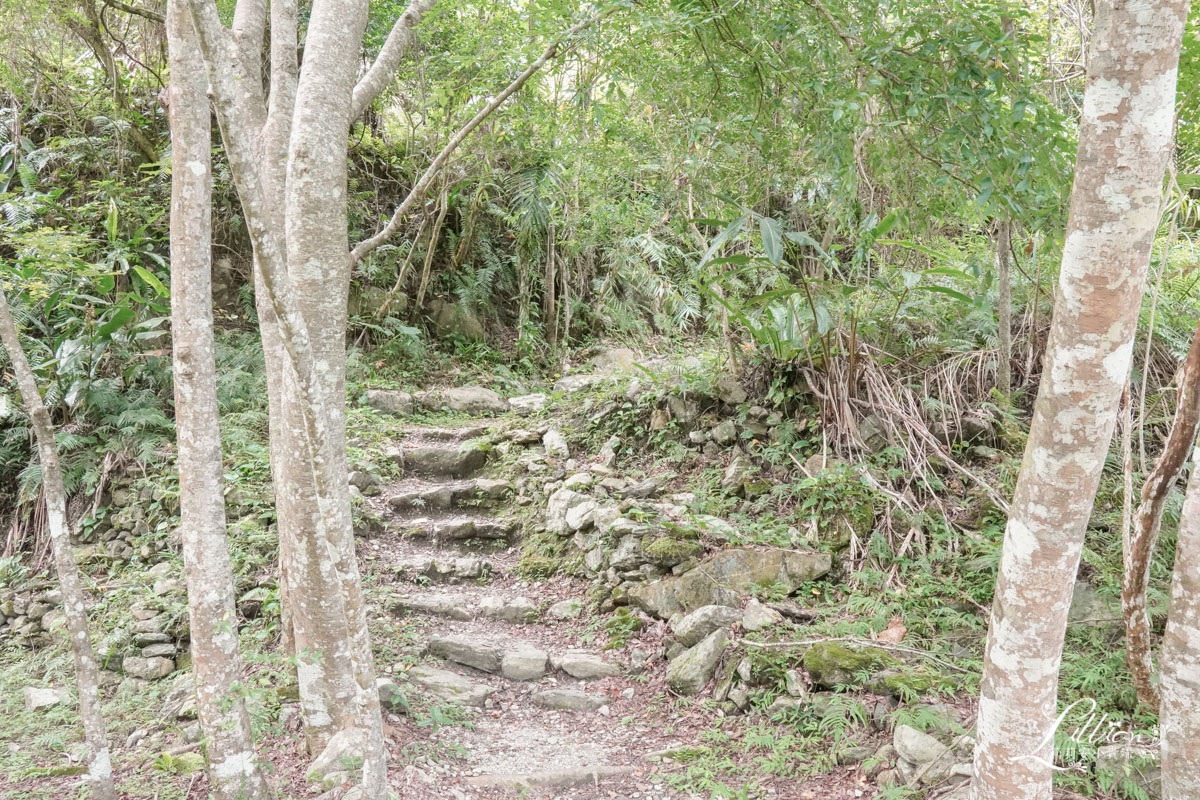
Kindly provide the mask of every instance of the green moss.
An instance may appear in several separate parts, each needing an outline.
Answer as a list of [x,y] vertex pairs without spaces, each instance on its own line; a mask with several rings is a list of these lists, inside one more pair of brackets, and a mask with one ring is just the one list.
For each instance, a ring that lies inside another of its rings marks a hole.
[[704,553],[704,547],[698,542],[681,540],[666,536],[662,536],[651,541],[643,543],[643,551],[646,557],[656,563],[667,565],[674,565],[692,558],[698,557]]
[[889,694],[907,702],[911,701],[932,690],[935,685],[935,677],[927,673],[915,672],[893,669],[888,669],[874,675],[868,683],[867,688],[874,692],[881,694]]
[[881,669],[899,667],[902,663],[882,649],[872,647],[852,648],[836,642],[820,642],[809,648],[802,657],[802,663],[816,684],[832,688],[838,686],[859,684],[861,674]]

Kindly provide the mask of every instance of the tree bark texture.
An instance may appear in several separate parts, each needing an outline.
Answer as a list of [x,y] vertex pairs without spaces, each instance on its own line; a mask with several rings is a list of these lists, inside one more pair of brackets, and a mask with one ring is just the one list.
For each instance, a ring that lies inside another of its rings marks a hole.
[[211,208],[210,119],[203,62],[188,13],[180,0],[170,0],[167,11],[170,94],[169,112],[172,141],[172,192],[170,233],[172,326],[176,432],[181,522],[197,703],[201,727],[206,738],[210,786],[216,800],[255,800],[271,796],[254,753],[245,701],[238,691],[244,673],[240,656],[233,576],[227,543],[217,396],[211,287]]
[[110,755],[99,696],[99,673],[88,631],[86,597],[71,547],[67,517],[67,499],[50,416],[45,406],[20,341],[7,299],[0,290],[0,339],[8,353],[18,387],[37,441],[52,552],[60,587],[74,664],[81,717],[88,757],[88,781],[97,800],[116,800]]
[[1127,660],[1139,700],[1150,708],[1159,708],[1158,692],[1153,683],[1154,671],[1151,650],[1151,623],[1147,609],[1147,591],[1153,553],[1160,529],[1166,498],[1179,477],[1200,432],[1200,328],[1198,326],[1178,375],[1179,382],[1175,414],[1170,434],[1157,463],[1142,485],[1140,502],[1133,520],[1132,534],[1126,555],[1122,591],[1123,610],[1125,619]]
[[1200,796],[1200,471],[1195,467],[1200,461],[1200,452],[1192,454],[1193,467],[1182,511],[1171,591],[1169,617],[1163,642],[1162,657],[1160,728],[1164,800],[1192,800]]
[[1163,177],[1170,147],[1179,49],[1188,3],[1181,0],[1134,3],[1098,3],[1080,129],[1077,163],[1054,315],[1041,386],[1006,530],[990,625],[981,690],[972,793],[973,800],[1050,800],[1057,684],[1068,611],[1087,524],[1115,423],[1120,395],[1127,376],[1150,251],[1158,221]]
[[1011,285],[1011,222],[1002,219],[998,224],[996,244],[997,252],[998,290],[997,310],[998,344],[997,387],[1004,396],[1010,395],[1012,390],[1012,308]]

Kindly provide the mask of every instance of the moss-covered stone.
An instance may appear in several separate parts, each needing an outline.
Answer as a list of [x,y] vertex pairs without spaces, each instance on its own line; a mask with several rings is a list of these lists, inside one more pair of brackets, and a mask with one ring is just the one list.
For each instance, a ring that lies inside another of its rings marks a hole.
[[802,663],[816,685],[829,688],[859,685],[861,674],[901,666],[901,662],[882,649],[871,647],[853,648],[837,642],[820,642],[810,647],[802,657]]
[[896,669],[886,669],[874,674],[867,683],[867,688],[872,692],[891,695],[901,700],[910,700],[927,693],[933,689],[935,682],[934,676],[923,672],[911,671]]
[[703,554],[704,548],[698,541],[688,541],[666,536],[655,538],[647,537],[643,540],[642,549],[644,556],[653,563],[669,567]]

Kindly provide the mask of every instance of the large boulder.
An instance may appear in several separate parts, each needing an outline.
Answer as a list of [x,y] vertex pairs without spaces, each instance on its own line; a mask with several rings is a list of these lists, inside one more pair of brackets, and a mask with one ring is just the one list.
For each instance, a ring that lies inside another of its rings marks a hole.
[[671,689],[682,695],[697,695],[711,679],[727,643],[728,633],[724,627],[714,631],[697,644],[678,656],[669,664],[666,674],[666,680]]
[[677,577],[669,577],[636,586],[628,592],[631,602],[652,615],[666,620],[676,613],[688,614],[706,605],[740,606],[742,597],[767,588],[793,592],[802,584],[825,575],[830,570],[832,562],[829,554],[772,548],[760,550],[744,548],[732,548],[717,552],[692,569]]

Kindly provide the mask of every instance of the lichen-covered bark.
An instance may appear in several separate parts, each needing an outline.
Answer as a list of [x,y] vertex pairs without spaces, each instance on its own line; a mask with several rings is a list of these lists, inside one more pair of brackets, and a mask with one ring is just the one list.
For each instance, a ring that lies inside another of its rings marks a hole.
[[1076,170],[1054,316],[1042,380],[1021,471],[1006,528],[982,679],[972,793],[973,800],[1048,800],[1051,796],[1052,728],[1055,717],[1057,680],[1071,595],[1086,528],[1127,374],[1150,250],[1157,223],[1163,176],[1170,147],[1178,57],[1187,2],[1180,0],[1133,3],[1098,3],[1081,122]]
[[237,687],[243,680],[232,569],[227,545],[216,380],[211,289],[211,207],[210,120],[203,64],[187,12],[179,0],[170,0],[167,11],[168,51],[171,71],[169,113],[172,138],[172,192],[170,230],[172,326],[176,432],[181,524],[198,714],[207,743],[208,768],[211,790],[216,800],[253,800],[271,796],[254,754],[248,712]]
[[99,698],[99,677],[87,624],[87,602],[70,544],[67,517],[67,500],[50,417],[37,387],[35,378],[20,342],[7,299],[0,290],[0,340],[7,351],[23,402],[37,441],[52,552],[61,592],[74,663],[81,719],[87,748],[88,766],[87,778],[96,800],[116,800],[110,755]]
[[1160,700],[1152,679],[1154,674],[1151,650],[1151,624],[1147,609],[1147,594],[1153,550],[1159,534],[1166,498],[1177,480],[1200,431],[1200,327],[1198,327],[1180,371],[1176,409],[1171,430],[1158,462],[1143,484],[1140,503],[1134,516],[1132,532],[1125,557],[1122,598],[1126,629],[1126,655],[1134,685],[1140,701],[1151,708],[1158,708]]
[[[253,245],[271,404],[272,455],[281,548],[281,584],[287,603],[286,633],[292,634],[309,748],[319,750],[337,730],[355,726],[369,731],[363,778],[367,798],[382,800],[386,792],[382,731],[366,617],[352,535],[345,451],[344,346],[350,267],[346,229],[346,157],[348,129],[367,0],[326,0],[314,3],[308,21],[302,69],[295,62],[296,4],[290,0],[271,4],[271,90],[262,97],[258,50],[241,45],[261,40],[258,0],[240,2],[233,33],[223,27],[212,0],[188,0],[204,57],[227,152]],[[406,31],[431,3],[421,1],[398,20],[393,42],[408,42]],[[394,44],[360,92],[360,100],[372,96],[396,51]]]
[[[385,797],[386,764],[373,660],[352,529],[345,449],[345,337],[351,269],[347,228],[347,137],[358,62],[358,51],[367,18],[367,3],[362,0],[329,0],[314,6],[305,43],[304,63],[298,83],[288,156],[285,201],[289,273],[303,318],[312,336],[315,379],[326,402],[326,440],[322,449],[324,487],[317,487],[316,498],[325,493],[327,536],[336,561],[331,577],[339,581],[347,641],[335,643],[345,647],[355,684],[355,697],[344,707],[354,715],[352,724],[370,732],[364,757],[364,787],[371,798]],[[311,606],[327,598],[316,590],[322,581],[294,582],[291,587],[295,606]],[[298,652],[334,645],[325,632],[314,628],[311,641],[298,624],[295,628]],[[300,482],[306,465],[285,458],[283,468],[285,483]],[[286,430],[295,431],[301,410],[290,401],[290,392],[283,401]],[[282,537],[306,538],[308,513],[293,516],[300,529],[279,531]],[[314,563],[299,558],[287,568],[312,571]],[[294,496],[297,505],[311,506],[312,500]]]
[[997,254],[998,288],[997,309],[998,343],[997,388],[1006,396],[1012,392],[1012,329],[1010,255],[1012,223],[1007,220],[1003,220],[998,223],[996,242]]
[[1193,468],[1182,510],[1171,593],[1169,614],[1162,651],[1160,726],[1164,800],[1194,800],[1200,796],[1200,471],[1194,466],[1200,462],[1200,452],[1192,454]]

